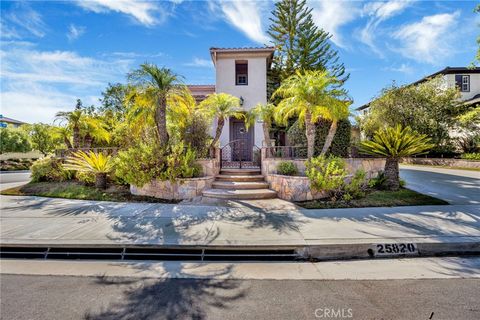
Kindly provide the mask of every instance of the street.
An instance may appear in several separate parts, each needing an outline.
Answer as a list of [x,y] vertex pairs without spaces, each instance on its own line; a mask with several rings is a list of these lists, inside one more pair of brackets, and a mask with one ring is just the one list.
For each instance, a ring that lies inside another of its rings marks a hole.
[[2,275],[2,320],[41,319],[230,319],[309,319],[332,318],[373,319],[479,319],[480,280],[465,279],[445,280],[391,280],[377,281],[281,280],[266,280],[178,279],[152,279],[87,277],[67,277]]
[[22,185],[28,183],[30,180],[30,171],[14,171],[10,172],[6,171],[2,171],[1,173],[0,171],[0,190],[2,190]]

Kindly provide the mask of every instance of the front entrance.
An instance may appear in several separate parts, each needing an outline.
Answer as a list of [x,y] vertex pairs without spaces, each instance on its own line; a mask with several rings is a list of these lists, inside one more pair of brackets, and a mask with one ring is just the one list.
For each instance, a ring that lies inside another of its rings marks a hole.
[[248,131],[243,120],[231,118],[230,121],[230,142],[221,149],[221,166],[224,168],[260,168],[260,149],[253,145],[254,138],[253,125]]

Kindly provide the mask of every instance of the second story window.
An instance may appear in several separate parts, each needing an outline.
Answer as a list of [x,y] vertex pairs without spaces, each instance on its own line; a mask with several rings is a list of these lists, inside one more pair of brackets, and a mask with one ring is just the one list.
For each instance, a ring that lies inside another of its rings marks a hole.
[[460,90],[462,92],[469,92],[470,90],[470,75],[456,75],[455,78],[456,85]]
[[248,85],[248,62],[246,61],[240,60],[242,61],[235,61],[235,81],[236,85]]

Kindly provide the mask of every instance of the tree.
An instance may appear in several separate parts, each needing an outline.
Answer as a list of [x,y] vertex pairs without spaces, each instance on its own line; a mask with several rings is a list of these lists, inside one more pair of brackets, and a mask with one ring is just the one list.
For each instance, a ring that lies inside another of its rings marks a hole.
[[33,149],[37,150],[45,156],[52,153],[59,146],[61,137],[57,134],[55,128],[47,124],[40,123],[36,123],[29,126],[28,131],[32,145]]
[[62,111],[56,113],[56,119],[62,122],[66,121],[68,127],[72,130],[73,136],[73,148],[79,148],[81,143],[81,134],[80,132],[81,122],[83,114],[83,110],[77,108],[73,111],[66,112]]
[[31,150],[31,145],[27,133],[20,128],[5,127],[7,128],[0,128],[0,154],[11,152],[27,152]]
[[[477,36],[476,43],[477,41],[477,46],[478,46],[475,59],[474,60],[473,64],[480,62],[480,36]],[[475,13],[480,13],[480,5],[477,5],[474,10]]]
[[270,135],[270,131],[274,118],[275,106],[270,103],[265,104],[257,104],[251,111],[253,118],[253,123],[255,119],[259,119],[263,122],[262,125],[264,136],[265,141],[265,145],[269,147],[272,146]]
[[393,190],[398,190],[400,186],[399,173],[399,167],[398,162],[400,158],[424,153],[434,146],[430,142],[431,139],[425,135],[419,134],[408,127],[403,128],[400,124],[393,127],[388,127],[380,129],[374,133],[373,139],[369,141],[363,141],[360,145],[360,150],[366,154],[377,155],[386,157],[386,161],[384,171],[386,178],[385,184],[388,189]]
[[103,114],[107,114],[119,120],[123,120],[126,112],[125,100],[129,93],[132,89],[132,86],[119,83],[113,84],[109,83],[106,89],[101,93],[103,98],[100,98],[101,107],[98,108],[98,111]]
[[[319,29],[315,24],[312,15],[312,9],[307,7],[306,0],[282,0],[276,3],[270,19],[271,23],[268,32],[276,49],[276,53],[274,58],[271,76],[281,82],[285,79],[294,74],[296,70],[314,70],[327,71],[338,80],[337,85],[342,85],[350,75],[346,74],[344,65],[340,63],[337,51],[332,48],[330,41],[331,35],[322,29]],[[274,87],[275,83],[271,83]],[[278,86],[279,82],[275,84]]]
[[213,141],[211,142],[210,149],[214,148],[217,144],[219,140],[226,120],[231,117],[240,118],[245,118],[245,117],[240,106],[240,99],[229,94],[223,93],[215,93],[209,95],[206,99],[201,102],[199,108],[211,117],[215,117],[217,119],[217,123],[216,132]]
[[112,156],[101,153],[94,153],[92,150],[87,153],[81,151],[75,152],[65,160],[64,169],[69,170],[73,170],[83,172],[91,173],[95,174],[95,184],[97,188],[101,189],[105,189],[107,185],[107,174],[112,172],[114,163],[112,157]]
[[132,85],[137,86],[139,96],[146,96],[151,101],[155,102],[155,114],[154,119],[157,131],[159,144],[164,147],[168,146],[169,138],[167,128],[167,100],[170,95],[175,93],[184,87],[180,83],[180,77],[167,68],[160,68],[153,64],[145,63],[139,66],[141,67],[133,71],[127,76]]
[[431,138],[433,143],[437,146],[446,145],[449,141],[449,131],[455,126],[457,117],[463,109],[460,105],[459,99],[459,93],[457,88],[447,88],[442,77],[437,77],[426,82],[415,85],[403,86],[397,86],[395,83],[388,87],[382,90],[378,98],[371,102],[367,113],[359,118],[360,128],[367,137],[372,137],[375,131],[381,128],[388,126],[394,127],[398,123],[404,127],[409,127],[421,134],[424,134]]
[[303,73],[297,70],[296,74],[285,80],[278,89],[274,92],[273,97],[278,97],[282,99],[277,106],[275,112],[275,118],[277,122],[286,124],[291,117],[298,116],[299,122],[305,125],[307,141],[307,157],[310,158],[314,156],[315,136],[315,123],[322,118],[328,119],[332,121],[328,139],[326,141],[320,155],[324,155],[329,148],[337,127],[335,122],[341,119],[348,117],[348,107],[351,103],[347,98],[345,90],[337,88],[339,81],[335,78],[328,75],[327,71],[306,71]]

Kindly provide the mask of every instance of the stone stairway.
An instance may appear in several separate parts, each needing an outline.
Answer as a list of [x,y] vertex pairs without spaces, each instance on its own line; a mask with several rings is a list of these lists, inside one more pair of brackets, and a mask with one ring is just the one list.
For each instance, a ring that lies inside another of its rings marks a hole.
[[269,188],[268,183],[264,181],[264,178],[259,169],[222,169],[212,185],[212,189],[208,189],[203,192],[204,197],[238,200],[243,199],[243,200],[250,199],[265,199],[276,198],[276,192],[267,188]]

